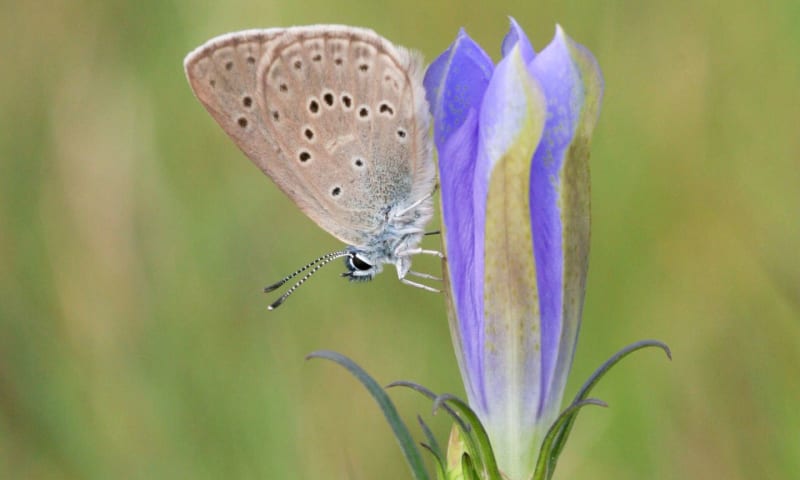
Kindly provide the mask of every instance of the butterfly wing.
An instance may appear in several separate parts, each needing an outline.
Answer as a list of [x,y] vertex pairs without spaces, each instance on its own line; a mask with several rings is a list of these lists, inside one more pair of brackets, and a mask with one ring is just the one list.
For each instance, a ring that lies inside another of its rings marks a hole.
[[435,182],[428,135],[428,115],[422,83],[422,64],[418,56],[393,45],[370,30],[324,25],[318,26],[238,32],[213,39],[187,56],[185,66],[188,79],[196,95],[215,119],[250,159],[270,177],[317,224],[344,242],[357,246],[367,245],[386,225],[391,208],[408,206],[431,191]]
[[281,167],[281,150],[267,133],[266,123],[267,119],[259,106],[257,81],[258,65],[264,57],[268,44],[283,33],[284,29],[250,30],[223,35],[210,40],[190,53],[184,61],[185,72],[194,93],[210,114],[243,152],[265,173],[272,178],[287,195],[293,198],[306,198],[305,207],[314,209],[313,201],[300,180]]

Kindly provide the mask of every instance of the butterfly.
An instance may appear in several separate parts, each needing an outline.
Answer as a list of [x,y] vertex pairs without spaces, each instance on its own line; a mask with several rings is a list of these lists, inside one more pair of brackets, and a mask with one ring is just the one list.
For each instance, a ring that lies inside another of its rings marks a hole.
[[269,307],[275,309],[316,271],[336,258],[345,258],[346,273],[341,274],[353,281],[372,280],[387,263],[395,266],[400,282],[431,291],[439,290],[406,278],[410,276],[438,280],[434,275],[411,271],[411,256],[421,253],[442,256],[441,252],[420,248],[426,225],[432,217],[436,176],[429,130],[430,117],[422,83],[424,65],[419,54],[393,44],[369,29],[332,25],[309,26],[242,31],[215,37],[188,54],[183,64],[193,93],[234,142],[305,214],[326,231],[349,246],[322,256],[265,289],[269,293],[305,271],[305,275]]

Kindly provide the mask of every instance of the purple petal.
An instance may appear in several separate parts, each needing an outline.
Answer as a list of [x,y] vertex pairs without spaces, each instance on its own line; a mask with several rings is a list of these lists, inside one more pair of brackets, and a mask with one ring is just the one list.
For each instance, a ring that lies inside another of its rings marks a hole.
[[481,102],[494,67],[488,55],[461,30],[452,45],[430,65],[424,79],[428,100],[434,119],[434,136],[438,152],[442,210],[448,273],[454,298],[453,302],[458,325],[453,327],[461,340],[459,362],[470,401],[479,406],[485,404],[484,396],[482,359],[479,348],[483,332],[481,295],[482,279],[474,269],[476,259],[482,260],[482,242],[479,250],[474,242],[475,220],[482,220],[483,212],[474,212],[473,179],[478,151],[478,121]]
[[482,267],[483,241],[476,245],[475,236],[476,223],[483,223],[482,213],[475,213],[473,182],[478,145],[478,113],[474,110],[470,110],[462,125],[439,149],[441,200],[448,274],[451,285],[457,325],[450,325],[458,334],[459,344],[455,347],[461,353],[457,356],[470,403],[477,409],[485,409],[485,396],[482,353],[483,329],[482,279],[477,273],[476,263]]
[[568,39],[558,27],[554,40],[531,63],[530,70],[544,90],[548,105],[548,116],[542,140],[533,158],[530,177],[530,202],[533,243],[541,311],[542,395],[539,410],[540,415],[559,406],[575,345],[583,302],[586,272],[588,264],[589,222],[588,195],[588,157],[565,168],[576,144],[576,134],[581,124],[586,92],[581,72],[573,57]]
[[484,280],[482,310],[484,317],[483,350],[487,409],[482,417],[501,467],[510,478],[529,478],[525,475],[532,467],[536,450],[533,444],[537,420],[536,405],[540,402],[541,386],[540,382],[539,315],[534,258],[531,251],[531,233],[529,199],[529,176],[531,159],[541,137],[546,115],[546,100],[523,59],[518,43],[497,66],[487,89],[481,111],[479,154],[474,181],[476,250],[483,250],[474,268]]
[[462,28],[453,44],[428,67],[424,80],[426,95],[434,120],[434,133],[437,149],[462,125],[471,109],[478,111],[487,85],[493,70],[493,64],[486,52],[467,35]]
[[503,57],[507,56],[514,46],[519,44],[522,57],[526,64],[530,63],[536,56],[535,52],[526,34],[513,17],[509,17],[510,23],[511,23],[509,31],[503,39],[501,50]]

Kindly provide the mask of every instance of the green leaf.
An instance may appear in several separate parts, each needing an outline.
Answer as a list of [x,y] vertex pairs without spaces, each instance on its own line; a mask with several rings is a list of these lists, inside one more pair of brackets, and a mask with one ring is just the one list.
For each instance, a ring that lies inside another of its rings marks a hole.
[[[416,391],[433,401],[439,396],[435,393],[423,386],[414,382],[408,381],[396,381],[387,385],[386,388],[403,387],[409,388]],[[471,430],[468,424],[466,424],[462,418],[446,404],[442,406],[453,419],[466,434],[469,435]]]
[[439,470],[440,478],[444,478],[446,472],[445,461],[445,456],[440,446],[432,432],[425,422],[423,421],[422,417],[418,415],[417,418],[421,428],[427,439],[427,443],[421,443],[421,445],[431,453],[435,459]]
[[330,351],[316,351],[306,356],[306,359],[321,358],[335,362],[349,371],[368,391],[378,404],[391,427],[415,479],[420,480],[430,480],[420,452],[416,447],[415,443],[407,427],[402,421],[393,403],[381,386],[359,366],[350,359],[338,353]]
[[431,446],[423,442],[419,444],[428,451],[435,459],[437,467],[437,478],[440,480],[446,480],[447,477],[446,468],[444,465],[443,460],[440,459],[434,451]]
[[417,415],[418,422],[422,430],[425,435],[429,445],[434,452],[438,458],[444,458],[442,451],[435,437],[430,429],[424,421],[421,416]]
[[[476,468],[487,473],[487,475],[497,475],[487,477],[501,479],[489,442],[488,436],[476,415],[465,402],[452,395],[447,394],[438,396],[427,388],[414,382],[404,381],[396,381],[386,386],[392,388],[397,386],[410,388],[434,401],[434,414],[438,408],[444,409],[454,420],[461,430],[469,452],[474,456],[470,461],[476,464]],[[454,403],[455,409],[448,405],[448,401]],[[483,440],[480,439],[483,434]]]
[[[668,346],[662,342],[655,340],[642,340],[629,345],[620,350],[600,366],[588,379],[577,393],[572,403],[573,405],[587,398],[590,392],[599,381],[611,368],[628,355],[638,350],[649,347],[657,347],[662,349],[671,361],[671,352]],[[550,469],[554,468],[556,462],[560,454],[564,447],[577,415],[570,417],[559,432],[550,455]]]
[[440,407],[449,404],[462,416],[471,427],[474,432],[475,445],[470,447],[477,448],[477,451],[472,452],[476,457],[476,463],[478,468],[485,474],[484,477],[491,480],[502,480],[501,474],[497,465],[488,435],[475,412],[469,407],[467,403],[451,394],[442,394],[435,399],[433,407],[434,412]]
[[477,473],[475,465],[472,460],[469,454],[465,452],[462,456],[461,469],[464,480],[480,480],[479,474]]
[[[478,443],[469,424],[464,421],[459,414],[452,409],[449,405],[446,404],[441,406],[450,416],[462,431],[465,440],[467,444],[467,450],[471,452],[475,455],[479,455],[478,447]],[[408,381],[395,381],[388,385],[387,388],[404,387],[417,391],[434,402],[438,397],[434,392],[419,384]]]
[[549,429],[543,441],[532,480],[549,480],[553,474],[555,463],[550,461],[557,437],[568,421],[572,421],[582,407],[589,405],[594,405],[607,407],[607,404],[597,399],[589,398],[591,399],[583,399],[577,402],[572,403],[568,408],[563,411]]

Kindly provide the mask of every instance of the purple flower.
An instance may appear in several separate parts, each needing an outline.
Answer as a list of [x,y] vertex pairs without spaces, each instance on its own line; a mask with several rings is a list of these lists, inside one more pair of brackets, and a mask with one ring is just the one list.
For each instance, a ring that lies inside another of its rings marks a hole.
[[559,26],[551,43],[537,55],[519,26],[512,18],[510,30],[502,42],[502,60],[495,66],[487,54],[461,30],[453,44],[432,63],[425,76],[425,85],[434,120],[435,143],[438,150],[451,331],[469,402],[486,428],[501,470],[512,480],[530,479],[544,434],[558,414],[577,339],[584,298],[588,260],[590,228],[589,141],[598,116],[602,87],[601,73],[591,53],[568,37]]

